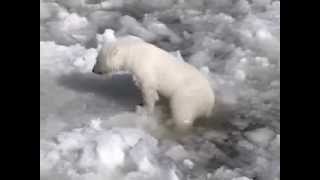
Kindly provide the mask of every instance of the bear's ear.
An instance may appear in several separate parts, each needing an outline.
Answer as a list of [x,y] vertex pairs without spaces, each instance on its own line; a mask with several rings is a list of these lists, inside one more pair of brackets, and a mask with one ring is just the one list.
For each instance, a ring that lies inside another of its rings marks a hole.
[[112,43],[116,41],[116,38],[113,30],[111,29],[106,29],[103,35],[103,41],[106,43]]

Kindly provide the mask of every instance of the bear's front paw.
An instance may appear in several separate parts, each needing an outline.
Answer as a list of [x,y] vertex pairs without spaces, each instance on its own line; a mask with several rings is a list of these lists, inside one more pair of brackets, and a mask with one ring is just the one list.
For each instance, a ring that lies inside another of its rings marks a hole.
[[144,108],[147,114],[149,115],[153,115],[154,113],[154,108],[153,107],[145,106],[144,107]]
[[136,108],[136,110],[135,110],[137,114],[147,114],[147,113],[144,107],[143,106],[137,105]]
[[150,116],[154,114],[153,110],[152,110],[146,106],[137,105],[136,108],[136,113],[146,115],[150,115]]
[[187,134],[191,131],[193,127],[193,123],[191,122],[182,122],[178,123],[175,123],[174,130],[179,133],[183,134]]

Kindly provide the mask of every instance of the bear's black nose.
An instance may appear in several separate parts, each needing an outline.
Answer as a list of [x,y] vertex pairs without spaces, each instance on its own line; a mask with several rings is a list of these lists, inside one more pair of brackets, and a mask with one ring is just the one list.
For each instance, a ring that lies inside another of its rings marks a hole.
[[95,68],[93,68],[92,71],[93,73],[97,74],[101,74],[103,73],[99,71]]

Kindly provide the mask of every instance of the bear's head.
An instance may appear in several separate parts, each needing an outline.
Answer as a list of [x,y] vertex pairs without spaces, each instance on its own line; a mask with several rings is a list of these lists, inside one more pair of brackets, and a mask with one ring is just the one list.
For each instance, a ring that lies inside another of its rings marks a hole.
[[113,31],[109,30],[106,30],[103,36],[99,38],[101,43],[99,47],[98,48],[99,53],[98,54],[97,60],[92,71],[92,72],[97,74],[110,76],[115,73],[125,73],[129,72],[130,66],[128,49],[131,47],[139,45],[143,40],[135,36],[129,35],[122,37],[116,38],[114,35]]
[[95,64],[92,71],[93,73],[101,75],[106,75],[110,76],[113,73],[121,70],[122,64],[121,66],[122,59],[119,55],[119,49],[115,46],[117,45],[108,45],[110,46],[101,48],[99,53]]
[[106,29],[103,35],[101,35],[97,36],[98,44],[98,51],[99,51],[97,59],[92,71],[93,73],[101,75],[106,75],[110,76],[113,72],[115,72],[120,69],[120,63],[119,65],[121,58],[117,56],[119,51],[118,49],[116,43],[117,45],[117,39],[114,34],[114,31],[110,29]]

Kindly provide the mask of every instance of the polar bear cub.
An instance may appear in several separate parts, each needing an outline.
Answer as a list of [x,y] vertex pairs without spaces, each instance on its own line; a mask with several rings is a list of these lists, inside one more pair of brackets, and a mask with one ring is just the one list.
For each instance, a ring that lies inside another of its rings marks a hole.
[[121,71],[126,71],[132,74],[136,84],[142,92],[145,110],[149,113],[154,112],[155,103],[159,98],[159,94],[169,99],[173,122],[178,130],[186,130],[192,127],[193,123],[197,118],[210,116],[215,103],[215,96],[209,82],[204,75],[191,65],[185,62],[177,61],[173,55],[151,44],[146,42],[139,38],[132,36],[128,36],[115,38],[113,31],[109,31],[104,39],[104,43],[100,48],[96,63],[92,71],[97,74],[105,74],[109,75]]

